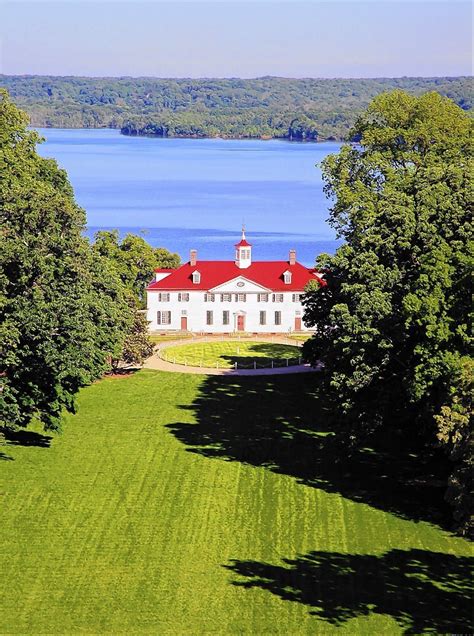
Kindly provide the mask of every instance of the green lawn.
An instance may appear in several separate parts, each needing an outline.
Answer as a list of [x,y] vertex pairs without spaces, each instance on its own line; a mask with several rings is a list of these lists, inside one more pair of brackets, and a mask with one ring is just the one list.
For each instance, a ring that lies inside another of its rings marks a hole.
[[313,336],[311,335],[313,334],[290,334],[288,337],[299,342],[304,342]]
[[174,635],[219,634],[375,634],[470,632],[471,603],[468,592],[470,544],[443,531],[444,517],[438,512],[442,493],[435,478],[421,482],[417,476],[423,457],[367,448],[352,460],[337,464],[323,409],[325,400],[313,390],[317,375],[232,378],[143,371],[129,377],[106,379],[82,391],[77,416],[67,416],[63,435],[53,437],[32,432],[15,435],[0,451],[1,540],[0,563],[0,634],[157,634]]
[[270,367],[272,359],[275,366],[285,366],[287,359],[289,365],[294,365],[299,363],[301,352],[296,346],[254,341],[234,341],[199,342],[168,347],[160,353],[162,359],[180,364],[185,364],[192,366],[231,368],[237,363],[239,368],[252,368],[255,362],[257,367]]
[[184,340],[192,338],[191,334],[181,333],[175,333],[173,334],[150,334],[149,336],[150,340],[154,343],[158,343],[179,340]]

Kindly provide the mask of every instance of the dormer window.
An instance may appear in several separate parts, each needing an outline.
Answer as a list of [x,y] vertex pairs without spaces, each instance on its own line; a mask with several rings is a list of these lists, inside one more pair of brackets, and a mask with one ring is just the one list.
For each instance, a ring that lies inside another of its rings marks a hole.
[[200,272],[196,270],[192,274],[192,278],[193,284],[200,284],[201,280],[201,276]]
[[285,271],[283,275],[285,284],[291,284],[292,278],[292,273],[288,271]]

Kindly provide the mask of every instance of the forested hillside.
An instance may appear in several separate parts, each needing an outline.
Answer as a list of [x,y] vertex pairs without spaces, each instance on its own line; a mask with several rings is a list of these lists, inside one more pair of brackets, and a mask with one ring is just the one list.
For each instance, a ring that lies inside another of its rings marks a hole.
[[120,128],[124,134],[133,135],[180,136],[246,138],[269,137],[303,140],[345,139],[359,112],[363,111],[374,96],[384,91],[399,88],[413,94],[434,91],[449,97],[465,110],[472,108],[472,84],[470,78],[326,79],[292,79],[269,77],[254,79],[181,79],[60,77],[40,76],[0,76],[0,86],[7,88],[14,102],[28,113],[34,126],[52,127],[91,128],[105,127]]

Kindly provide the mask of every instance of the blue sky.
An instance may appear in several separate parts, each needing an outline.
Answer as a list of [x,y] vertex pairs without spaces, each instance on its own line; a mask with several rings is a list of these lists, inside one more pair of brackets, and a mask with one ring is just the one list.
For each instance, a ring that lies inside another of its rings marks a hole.
[[433,0],[311,1],[282,1],[268,0],[203,2],[196,0],[181,2],[103,0],[97,3],[80,0],[42,1],[0,0],[0,72],[7,74],[28,74],[184,77],[253,77],[267,75],[302,77],[354,77],[470,75],[472,71],[472,10],[470,2]]

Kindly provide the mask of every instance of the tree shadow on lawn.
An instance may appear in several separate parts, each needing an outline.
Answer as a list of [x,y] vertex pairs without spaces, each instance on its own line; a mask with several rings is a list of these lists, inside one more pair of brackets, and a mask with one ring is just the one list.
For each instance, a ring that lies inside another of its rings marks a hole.
[[314,551],[293,560],[283,559],[284,565],[275,565],[253,561],[243,561],[235,560],[225,567],[246,580],[232,581],[234,585],[249,589],[255,587],[267,590],[285,600],[302,603],[310,607],[312,614],[336,626],[341,626],[350,619],[377,613],[393,617],[406,633],[420,633],[428,631],[438,633],[469,633],[473,631],[472,594],[472,573],[473,559],[415,549],[407,551],[394,549],[380,556],[335,553]]
[[[298,357],[303,350],[296,345],[287,345],[276,343],[256,343],[251,345],[247,348],[251,356],[252,351],[262,357],[285,359],[286,357]],[[278,355],[274,355],[277,351]],[[288,356],[286,354],[287,351]]]
[[[219,359],[227,362],[229,370],[230,369],[234,368],[237,362],[238,368],[245,369],[254,368],[254,362],[257,368],[270,368],[273,360],[275,368],[286,366],[286,358],[281,358],[245,355],[235,354],[237,355],[221,355]],[[288,356],[289,361],[288,366],[298,366],[300,361],[298,356]]]
[[23,429],[13,430],[6,428],[1,428],[0,431],[3,434],[8,445],[10,445],[44,447],[45,448],[50,447],[53,436],[45,435],[41,433]]
[[[232,354],[227,354],[223,353],[219,355],[219,359],[230,363],[231,367],[236,364],[247,365],[257,362],[257,366],[265,363],[265,366],[270,366],[270,361],[273,360],[284,364],[287,358],[293,362],[298,361],[302,354],[302,349],[291,345],[286,345],[266,343],[256,343],[249,346],[241,353],[236,352]],[[286,354],[283,347],[288,347]],[[238,341],[236,345],[238,348]]]
[[171,423],[166,426],[186,446],[188,451],[210,458],[219,458],[267,468],[275,472],[295,477],[300,483],[332,493],[338,493],[351,500],[364,503],[406,519],[428,521],[447,528],[450,520],[449,508],[443,499],[446,481],[443,463],[438,456],[423,452],[407,451],[400,436],[395,436],[380,447],[363,449],[349,457],[335,445],[332,434],[324,427],[328,419],[324,407],[324,398],[318,395],[317,380],[313,374],[306,375],[251,377],[206,376],[200,386],[200,391],[193,404],[180,407],[193,413],[196,423]]

